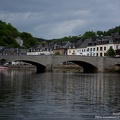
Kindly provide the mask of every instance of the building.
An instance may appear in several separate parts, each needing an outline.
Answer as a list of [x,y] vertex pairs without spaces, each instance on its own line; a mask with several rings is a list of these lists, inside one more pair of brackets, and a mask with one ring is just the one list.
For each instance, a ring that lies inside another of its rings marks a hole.
[[72,43],[68,41],[65,41],[61,42],[56,42],[54,45],[53,54],[60,55],[68,55],[68,50],[67,52],[68,48],[72,45]]
[[[90,38],[88,39],[80,39],[82,40],[78,42],[80,42],[79,46],[77,46],[76,51],[76,55],[87,56],[95,56],[96,54],[96,48],[95,50],[96,47],[95,46],[96,44],[94,39]],[[77,44],[78,44],[78,43],[77,42]]]
[[116,38],[115,38],[111,36],[106,36],[108,37],[104,37],[102,38],[97,40],[96,51],[96,56],[106,56],[106,54],[109,48],[113,48],[115,51],[119,49],[120,47],[119,45],[120,41],[116,41]]
[[28,50],[27,51],[27,55],[49,55],[53,54],[53,46],[49,44],[45,44],[47,45],[41,45],[35,46],[31,48]]
[[18,38],[15,38],[16,42],[21,46],[23,46],[23,41],[20,37],[16,37]]
[[73,44],[71,44],[67,50],[67,55],[75,55],[75,49],[76,51],[75,46],[74,44]]
[[[75,52],[76,55],[87,56],[104,56],[102,57],[106,56],[106,54],[109,48],[113,48],[116,52],[116,55],[120,56],[120,34],[113,34],[115,35],[107,36],[103,37],[103,35],[101,38],[95,39],[91,38],[87,39],[81,39],[76,43],[77,45]],[[79,47],[78,45],[79,43]]]

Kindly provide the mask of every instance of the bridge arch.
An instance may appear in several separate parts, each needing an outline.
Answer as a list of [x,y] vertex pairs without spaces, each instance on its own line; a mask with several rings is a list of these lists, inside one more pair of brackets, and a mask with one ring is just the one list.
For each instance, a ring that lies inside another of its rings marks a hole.
[[0,65],[4,65],[2,64],[6,63],[7,60],[5,59],[0,59]]
[[39,73],[45,72],[46,68],[45,66],[39,63],[31,61],[25,60],[18,60],[16,61],[21,61],[27,63],[29,63],[35,66],[36,66],[36,72]]
[[98,68],[92,64],[91,64],[87,62],[75,60],[71,60],[69,61],[63,61],[66,62],[71,62],[80,66],[83,68],[83,72],[86,73],[97,73],[98,72]]
[[[27,60],[12,60],[15,62],[19,61],[20,62],[30,63],[31,64],[35,66],[36,68],[36,73],[42,73],[46,71],[46,67],[43,65],[39,63],[33,61]],[[9,60],[11,61],[4,60],[7,62],[11,63],[13,61]]]
[[98,72],[98,68],[95,66],[89,63],[82,61],[70,61],[82,67],[83,68],[83,72],[86,73],[94,73]]

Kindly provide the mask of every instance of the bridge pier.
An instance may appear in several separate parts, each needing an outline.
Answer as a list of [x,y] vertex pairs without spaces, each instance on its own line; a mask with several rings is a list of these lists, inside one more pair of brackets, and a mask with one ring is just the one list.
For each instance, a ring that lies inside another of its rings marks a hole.
[[106,62],[104,57],[98,57],[96,60],[96,65],[98,69],[99,74],[101,71],[101,73],[105,72],[105,64],[104,66],[105,62]]
[[47,64],[46,67],[46,71],[48,71],[52,72],[53,70],[53,65],[51,64]]
[[46,71],[45,68],[45,66],[39,65],[37,65],[36,68],[36,73],[42,73]]

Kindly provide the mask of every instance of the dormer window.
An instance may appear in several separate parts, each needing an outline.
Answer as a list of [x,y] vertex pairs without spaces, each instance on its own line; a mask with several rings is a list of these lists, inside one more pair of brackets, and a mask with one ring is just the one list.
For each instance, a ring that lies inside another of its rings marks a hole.
[[91,46],[92,44],[93,43],[88,43],[88,46]]
[[113,43],[113,40],[109,40],[109,43]]

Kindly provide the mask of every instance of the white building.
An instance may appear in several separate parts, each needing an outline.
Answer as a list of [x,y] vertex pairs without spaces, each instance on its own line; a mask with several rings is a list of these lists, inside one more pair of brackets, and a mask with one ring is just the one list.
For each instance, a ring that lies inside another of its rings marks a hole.
[[[85,39],[85,40],[82,40],[80,41],[81,42],[80,45],[76,48],[76,52],[75,51],[76,55],[80,55],[80,56],[95,56],[95,46],[93,45],[91,37],[90,39]],[[82,42],[81,41],[82,41]]]
[[83,56],[87,56],[87,48],[76,48],[75,53],[77,55]]
[[79,47],[76,48],[76,52],[75,53],[76,55],[87,56],[104,56],[102,57],[106,56],[106,54],[109,48],[113,48],[116,52],[117,49],[119,54],[120,54],[120,44],[119,44],[120,42],[118,38],[117,40],[111,36],[107,36],[109,37],[105,37],[100,39],[95,40],[93,39],[86,39],[81,42],[79,46]]
[[119,49],[118,48],[118,44],[105,44],[103,45],[96,45],[96,56],[105,56],[107,52],[110,47],[114,49],[115,50]]
[[120,47],[118,43],[114,43],[113,39],[111,38],[107,38],[109,39],[105,39],[99,40],[96,46],[96,56],[106,56],[106,54],[109,48],[113,48],[115,50],[119,49]]
[[48,51],[37,51],[39,52],[35,51],[37,52],[27,52],[27,55],[51,55],[52,53]]
[[86,51],[87,56],[96,56],[96,46],[88,46],[87,49],[87,53]]
[[68,49],[67,50],[67,55],[75,55],[75,49],[76,51],[75,46],[76,45],[70,45]]
[[68,48],[67,51],[67,55],[75,55],[75,48]]
[[15,38],[15,39],[20,46],[23,46],[23,40],[19,37]]
[[51,50],[46,50],[34,51],[35,50],[27,52],[27,55],[49,55],[53,54],[53,51]]

